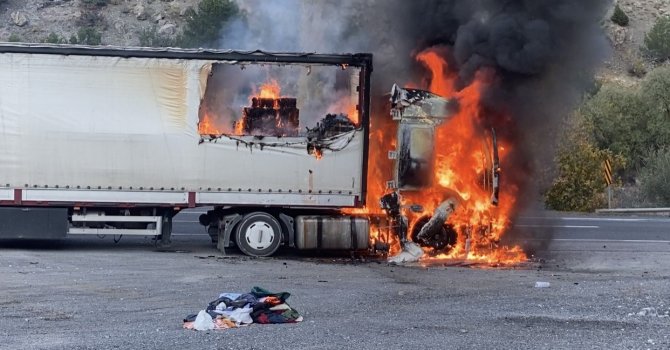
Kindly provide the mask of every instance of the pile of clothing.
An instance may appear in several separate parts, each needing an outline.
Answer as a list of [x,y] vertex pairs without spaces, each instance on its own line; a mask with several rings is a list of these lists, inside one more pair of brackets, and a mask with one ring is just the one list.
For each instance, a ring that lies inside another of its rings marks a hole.
[[186,329],[203,330],[226,329],[249,325],[253,323],[265,324],[292,323],[301,322],[303,318],[298,312],[290,307],[285,301],[291,296],[288,292],[274,293],[259,287],[253,287],[250,293],[223,293],[215,300],[209,303],[206,309],[201,311],[197,314],[186,316],[183,326]]

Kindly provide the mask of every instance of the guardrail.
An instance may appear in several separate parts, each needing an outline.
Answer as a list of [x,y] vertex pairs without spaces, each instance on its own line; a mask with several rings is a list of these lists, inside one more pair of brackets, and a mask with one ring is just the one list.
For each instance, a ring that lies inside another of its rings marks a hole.
[[670,208],[618,208],[614,209],[597,209],[595,213],[602,214],[629,214],[652,213],[670,213]]

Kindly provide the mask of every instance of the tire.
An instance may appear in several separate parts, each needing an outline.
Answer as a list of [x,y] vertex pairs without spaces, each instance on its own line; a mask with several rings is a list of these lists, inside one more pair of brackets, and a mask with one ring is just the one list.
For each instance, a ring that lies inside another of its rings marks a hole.
[[236,226],[235,234],[236,244],[243,253],[249,256],[256,257],[265,257],[270,256],[276,252],[282,241],[282,233],[280,223],[272,216],[263,212],[256,212],[245,215],[241,222]]
[[426,240],[422,240],[418,239],[418,235],[423,226],[430,220],[430,217],[422,217],[416,221],[412,228],[409,239],[423,247],[431,248],[436,252],[442,252],[447,253],[456,245],[458,233],[452,225],[445,223],[440,231],[435,235]]

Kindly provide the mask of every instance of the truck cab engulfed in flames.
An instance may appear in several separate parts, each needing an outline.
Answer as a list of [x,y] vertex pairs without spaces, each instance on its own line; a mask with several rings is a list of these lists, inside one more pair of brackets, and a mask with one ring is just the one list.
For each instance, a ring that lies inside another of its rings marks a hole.
[[[450,121],[458,108],[457,101],[448,99],[424,90],[404,88],[394,85],[390,97],[390,117],[398,123],[397,149],[389,152],[389,159],[394,160],[394,178],[386,182],[389,192],[379,200],[382,207],[387,214],[395,235],[399,239],[402,249],[400,254],[390,259],[393,262],[401,263],[419,260],[425,252],[415,244],[437,253],[449,252],[455,245],[459,234],[470,235],[471,230],[480,229],[471,227],[458,229],[448,222],[448,218],[464,200],[455,190],[444,188],[439,195],[439,204],[430,215],[420,214],[424,212],[421,193],[426,191],[433,192],[437,181],[435,168],[436,150],[436,132],[437,128]],[[494,130],[491,130],[491,142],[484,142],[491,145],[489,169],[485,173],[482,185],[491,192],[491,204],[495,206],[498,202],[499,171],[498,148]],[[408,209],[414,220],[411,224],[402,209]]]

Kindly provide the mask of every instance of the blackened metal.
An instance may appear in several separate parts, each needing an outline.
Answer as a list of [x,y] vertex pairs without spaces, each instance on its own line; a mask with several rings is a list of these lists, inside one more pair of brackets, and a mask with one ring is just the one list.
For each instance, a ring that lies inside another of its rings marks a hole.
[[278,99],[268,98],[261,98],[253,97],[251,107],[245,107],[243,111],[243,117],[244,133],[248,135],[260,135],[282,137],[289,137],[298,136],[299,132],[299,111],[296,107],[298,101],[294,98],[282,98]]
[[361,201],[358,203],[361,207],[366,205],[367,197],[367,190],[368,182],[367,178],[369,169],[369,150],[371,95],[371,75],[373,70],[372,61],[372,55],[369,55],[369,62],[361,66],[359,89],[363,89],[359,93],[359,103],[358,107],[361,125],[364,127],[363,152],[363,168],[361,192],[362,192]]
[[381,207],[386,213],[393,232],[398,238],[403,246],[407,239],[407,231],[408,227],[407,220],[402,214],[400,197],[398,193],[394,191],[383,196],[380,200]]
[[492,129],[493,157],[492,180],[492,197],[491,201],[493,205],[497,206],[499,203],[499,197],[500,177],[501,173],[500,168],[500,162],[498,150],[497,138],[496,134],[495,129]]
[[341,65],[368,68],[372,68],[372,54],[365,53],[347,54],[284,53],[275,53],[258,50],[254,51],[246,51],[199,49],[162,48],[146,48],[138,47],[128,48],[109,46],[93,46],[71,45],[11,43],[3,43],[0,47],[0,53],[54,54],[59,55],[86,56],[96,56],[130,58],[155,58],[178,59],[207,60],[268,63],[301,63],[308,64]]
[[279,217],[280,221],[284,226],[284,230],[282,230],[287,236],[288,242],[285,241],[285,245],[287,243],[289,247],[295,247],[295,231],[294,218],[290,216],[280,212]]
[[352,121],[346,115],[340,114],[327,114],[325,118],[318,122],[316,127],[311,129],[307,128],[307,135],[308,139],[322,139],[336,136],[356,129],[356,127]]

